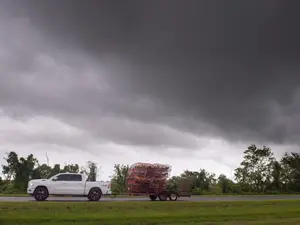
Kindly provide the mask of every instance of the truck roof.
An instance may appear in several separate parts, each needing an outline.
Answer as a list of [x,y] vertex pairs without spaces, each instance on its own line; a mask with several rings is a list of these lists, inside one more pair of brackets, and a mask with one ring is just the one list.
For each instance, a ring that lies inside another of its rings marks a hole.
[[60,173],[57,174],[70,174],[83,175],[82,173],[78,173],[70,172],[64,172]]

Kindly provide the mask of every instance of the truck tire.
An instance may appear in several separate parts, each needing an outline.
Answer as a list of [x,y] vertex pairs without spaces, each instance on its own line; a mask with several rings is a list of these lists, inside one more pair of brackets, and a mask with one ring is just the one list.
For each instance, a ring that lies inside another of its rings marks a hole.
[[100,189],[98,188],[92,188],[89,192],[88,196],[88,200],[93,201],[99,201],[102,195],[102,193]]
[[166,201],[168,197],[168,193],[165,191],[161,192],[160,192],[158,196],[159,200],[162,201]]
[[169,200],[172,201],[176,201],[178,198],[178,193],[172,191],[169,195]]
[[157,196],[155,195],[149,195],[149,197],[151,201],[155,201],[157,198]]
[[49,193],[47,188],[43,186],[40,186],[36,188],[33,195],[36,201],[44,201],[49,197]]

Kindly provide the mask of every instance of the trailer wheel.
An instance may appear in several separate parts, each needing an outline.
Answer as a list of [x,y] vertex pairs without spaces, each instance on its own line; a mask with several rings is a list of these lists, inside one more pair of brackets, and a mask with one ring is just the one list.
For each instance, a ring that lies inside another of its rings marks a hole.
[[164,192],[159,193],[158,197],[160,201],[166,201],[168,197],[168,193],[164,191]]
[[177,201],[178,197],[178,193],[174,192],[171,192],[169,196],[169,200],[172,201]]
[[157,198],[157,196],[155,195],[149,195],[149,196],[151,200],[151,201],[155,201]]

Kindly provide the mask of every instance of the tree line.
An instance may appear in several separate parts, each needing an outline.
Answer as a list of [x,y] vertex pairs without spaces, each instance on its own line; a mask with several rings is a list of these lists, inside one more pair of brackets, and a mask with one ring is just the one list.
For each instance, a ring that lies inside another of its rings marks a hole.
[[36,157],[32,153],[26,157],[19,157],[17,153],[13,151],[6,154],[8,155],[4,158],[7,164],[2,165],[2,173],[4,176],[3,180],[0,176],[0,193],[5,193],[9,194],[18,193],[23,193],[26,191],[29,180],[34,179],[46,179],[51,177],[59,173],[68,172],[81,173],[86,174],[87,180],[92,181],[96,181],[97,174],[99,170],[97,163],[90,161],[86,162],[86,164],[80,167],[78,164],[67,164],[63,166],[56,164],[52,167],[46,164],[40,164]]
[[[259,148],[255,145],[250,145],[243,153],[243,159],[234,171],[234,179],[232,180],[223,174],[217,175],[204,169],[199,169],[199,171],[191,171],[187,170],[178,176],[170,177],[167,184],[167,188],[171,190],[178,190],[180,181],[189,179],[193,194],[269,194],[292,193],[300,193],[300,153],[292,152],[286,153],[277,161],[272,150],[268,147],[264,146]],[[26,157],[20,157],[14,152],[9,152],[5,158],[6,164],[2,166],[3,180],[0,179],[0,192],[5,193],[21,193],[26,191],[27,186],[29,179],[35,179],[48,178],[60,172],[68,172],[85,173],[90,181],[95,181],[99,170],[98,164],[89,160],[83,167],[76,164],[69,164],[62,166],[57,164],[52,167],[46,164],[39,164],[38,160],[31,154]],[[111,178],[113,192],[117,194],[126,193],[126,181],[129,169],[129,165],[116,164],[114,167],[114,172]]]

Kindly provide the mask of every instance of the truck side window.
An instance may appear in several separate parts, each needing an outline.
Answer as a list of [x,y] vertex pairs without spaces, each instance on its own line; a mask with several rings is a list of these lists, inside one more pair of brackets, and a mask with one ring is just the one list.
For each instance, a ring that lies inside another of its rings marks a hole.
[[56,181],[68,181],[68,175],[66,174],[60,174],[62,175],[58,175]]
[[82,176],[80,175],[74,174],[70,174],[69,177],[69,181],[82,181]]

